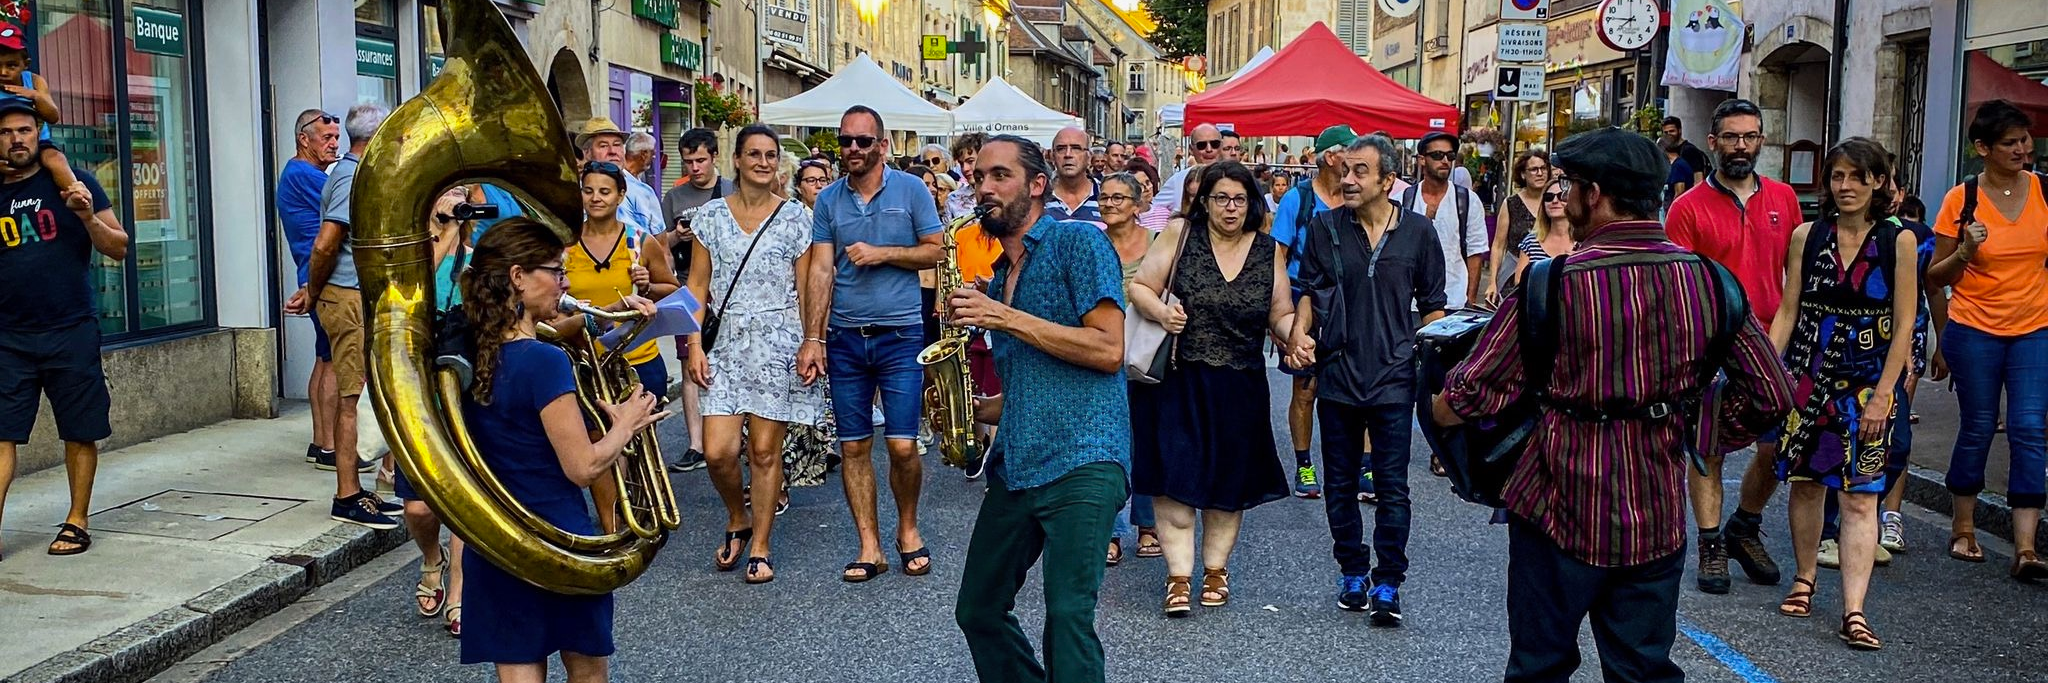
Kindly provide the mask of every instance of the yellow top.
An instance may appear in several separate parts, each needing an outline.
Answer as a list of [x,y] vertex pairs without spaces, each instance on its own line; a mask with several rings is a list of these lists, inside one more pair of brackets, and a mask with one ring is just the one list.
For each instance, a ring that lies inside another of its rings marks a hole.
[[[630,227],[624,228],[604,262],[600,265],[579,241],[568,248],[563,264],[569,283],[569,295],[599,307],[612,305],[634,290],[630,270],[637,262],[637,243],[632,240]],[[659,350],[654,340],[650,339],[624,356],[628,364],[637,365],[659,358]]]

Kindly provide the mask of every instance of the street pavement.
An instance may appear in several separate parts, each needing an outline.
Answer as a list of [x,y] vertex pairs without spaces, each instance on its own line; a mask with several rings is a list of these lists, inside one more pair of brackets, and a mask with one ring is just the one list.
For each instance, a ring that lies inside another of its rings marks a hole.
[[[1113,682],[1381,681],[1498,681],[1506,659],[1504,527],[1487,525],[1487,511],[1455,499],[1418,453],[1411,468],[1415,502],[1410,581],[1403,587],[1406,627],[1381,630],[1334,606],[1334,568],[1321,501],[1282,500],[1249,511],[1232,563],[1233,602],[1181,621],[1161,618],[1163,561],[1132,556],[1106,573],[1098,620]],[[702,471],[675,477],[687,523],[646,575],[618,592],[612,680],[738,682],[971,681],[975,673],[951,614],[964,551],[983,484],[963,482],[958,469],[928,468],[921,521],[937,563],[928,577],[906,577],[898,568],[868,584],[842,584],[838,568],[854,558],[854,538],[836,476],[824,486],[793,490],[792,507],[777,527],[775,555],[779,578],[765,586],[744,586],[738,573],[715,573],[711,559],[724,526],[722,510]],[[1887,648],[1879,653],[1851,653],[1838,640],[1839,578],[1822,569],[1814,619],[1779,617],[1774,608],[1786,589],[1737,581],[1731,596],[1707,596],[1694,591],[1691,559],[1682,589],[1677,659],[1691,680],[1718,683],[1785,681],[2048,681],[2048,651],[2040,615],[2048,612],[2048,586],[2019,584],[2003,577],[2011,545],[1987,538],[1988,565],[1965,564],[1945,558],[1946,517],[1908,508],[1908,552],[1877,572],[1868,611]],[[490,667],[458,665],[458,645],[434,622],[414,617],[410,595],[417,573],[417,554],[408,546],[312,597],[307,609],[285,611],[154,680],[164,682],[492,681]],[[1766,518],[1767,541],[1790,578],[1792,562],[1781,492]],[[1019,615],[1034,639],[1043,618],[1036,573],[1019,600]],[[1600,680],[1590,633],[1580,633],[1586,663],[1574,681]],[[1286,378],[1274,372],[1272,420],[1283,425]],[[684,443],[680,419],[661,427],[670,450]],[[1731,502],[1745,457],[1735,456],[1727,464]],[[884,540],[894,538],[889,496],[881,495]]]

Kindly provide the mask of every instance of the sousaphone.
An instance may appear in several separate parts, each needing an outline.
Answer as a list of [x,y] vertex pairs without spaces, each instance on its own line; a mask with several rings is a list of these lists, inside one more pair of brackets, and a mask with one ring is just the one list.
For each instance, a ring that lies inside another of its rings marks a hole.
[[[571,222],[582,218],[577,175],[561,115],[505,18],[490,0],[444,0],[447,58],[442,74],[417,96],[398,106],[370,141],[355,180],[353,210],[354,252],[362,281],[368,339],[370,395],[384,435],[411,484],[449,527],[493,564],[534,585],[564,594],[604,594],[641,575],[680,519],[651,428],[642,431],[604,486],[617,493],[616,528],[596,535],[573,534],[552,525],[517,502],[491,472],[471,440],[461,415],[461,381],[453,370],[431,366],[434,288],[431,238],[427,229],[435,199],[444,188],[461,183],[491,182],[518,196],[527,215],[573,243]],[[569,350],[577,366],[580,403],[602,429],[606,421],[594,400],[616,401],[632,380],[617,356]]]

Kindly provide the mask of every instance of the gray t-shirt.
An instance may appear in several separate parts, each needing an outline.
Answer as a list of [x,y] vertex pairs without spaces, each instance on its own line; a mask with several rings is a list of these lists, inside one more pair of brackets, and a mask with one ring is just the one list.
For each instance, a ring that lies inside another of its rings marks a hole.
[[882,188],[871,201],[863,198],[849,186],[847,177],[837,180],[819,194],[814,209],[813,244],[829,244],[834,247],[836,271],[830,325],[836,328],[871,326],[907,327],[921,324],[922,299],[916,270],[889,265],[856,266],[845,257],[845,248],[856,243],[885,247],[910,247],[943,229],[933,198],[920,178],[891,169],[884,171]]
[[[353,153],[348,153],[329,168],[327,181],[322,192],[322,220],[335,222],[347,226],[351,225],[352,189],[354,178],[361,159]],[[345,234],[334,268],[328,280],[329,285],[356,288],[360,285],[352,253],[352,237]]]
[[654,232],[661,233],[673,230],[685,211],[697,208],[715,198],[732,195],[736,192],[736,185],[728,179],[719,178],[712,188],[700,188],[687,181],[668,189],[660,201],[664,224],[658,227]]

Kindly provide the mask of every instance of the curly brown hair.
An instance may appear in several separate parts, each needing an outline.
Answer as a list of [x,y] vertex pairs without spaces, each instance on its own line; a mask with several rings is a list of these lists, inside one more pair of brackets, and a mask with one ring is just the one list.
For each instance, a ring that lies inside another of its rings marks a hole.
[[461,274],[459,283],[463,296],[463,310],[476,336],[477,355],[471,394],[479,405],[491,404],[494,375],[497,369],[506,335],[516,327],[525,313],[510,279],[510,267],[515,266],[531,269],[561,258],[567,246],[554,231],[528,218],[513,217],[492,225],[475,244],[468,269]]

